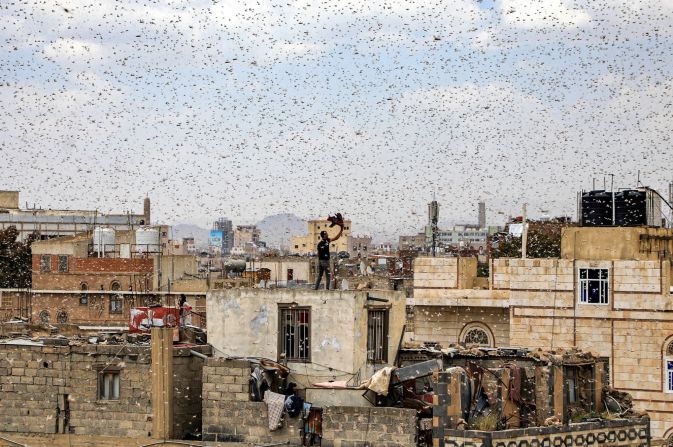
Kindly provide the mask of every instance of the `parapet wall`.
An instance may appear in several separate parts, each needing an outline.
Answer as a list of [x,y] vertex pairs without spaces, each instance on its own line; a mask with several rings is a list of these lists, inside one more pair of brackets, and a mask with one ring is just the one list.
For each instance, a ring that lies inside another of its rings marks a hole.
[[[248,383],[250,375],[250,362],[240,360],[208,359],[203,368],[203,441],[244,442],[261,444],[282,443],[300,444],[302,421],[300,417],[294,419],[285,417],[282,428],[271,432],[268,428],[268,416],[266,404],[262,402],[251,402]],[[325,447],[337,447],[373,445],[383,447],[416,447],[416,410],[392,408],[328,407],[323,409],[323,436],[321,445]]]
[[443,438],[439,440],[438,447],[548,447],[578,447],[603,445],[625,447],[645,447],[650,445],[649,419],[645,418],[634,420],[604,420],[600,422],[591,422],[571,424],[562,426],[541,427],[522,429],[507,430],[492,432],[464,430],[444,430]]

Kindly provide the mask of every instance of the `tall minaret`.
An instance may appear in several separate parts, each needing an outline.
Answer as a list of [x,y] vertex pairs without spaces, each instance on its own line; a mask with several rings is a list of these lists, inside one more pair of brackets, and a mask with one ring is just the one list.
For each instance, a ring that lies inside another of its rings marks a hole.
[[144,217],[145,225],[150,225],[151,209],[150,203],[150,199],[151,198],[147,197],[144,200],[143,209],[143,213]]

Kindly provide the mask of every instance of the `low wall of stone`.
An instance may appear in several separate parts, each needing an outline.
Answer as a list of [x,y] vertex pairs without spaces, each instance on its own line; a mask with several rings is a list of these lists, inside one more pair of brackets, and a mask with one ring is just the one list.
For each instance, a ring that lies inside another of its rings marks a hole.
[[[300,445],[302,422],[301,418],[284,418],[283,425],[280,429],[272,431],[268,430],[268,414],[265,402],[251,402],[249,390],[250,365],[248,361],[216,359],[208,359],[203,368],[203,441],[229,442],[234,441],[261,444],[282,443],[286,442],[295,445]],[[335,447],[378,446],[385,447],[416,447],[416,411],[407,409],[334,406],[323,408],[323,430],[322,447]]]

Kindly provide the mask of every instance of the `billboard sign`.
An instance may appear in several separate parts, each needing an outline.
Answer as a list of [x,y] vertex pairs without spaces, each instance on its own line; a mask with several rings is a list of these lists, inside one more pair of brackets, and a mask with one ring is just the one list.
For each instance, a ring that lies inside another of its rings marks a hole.
[[209,239],[209,246],[221,247],[222,246],[223,234],[221,230],[210,230]]

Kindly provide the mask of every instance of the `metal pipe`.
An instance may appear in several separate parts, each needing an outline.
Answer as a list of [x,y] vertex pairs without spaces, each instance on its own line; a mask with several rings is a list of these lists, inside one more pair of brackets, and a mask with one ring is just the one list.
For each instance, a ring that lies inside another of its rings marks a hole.
[[208,358],[207,356],[199,352],[193,350],[189,350],[190,354],[197,357],[202,359],[203,360],[207,360]]

